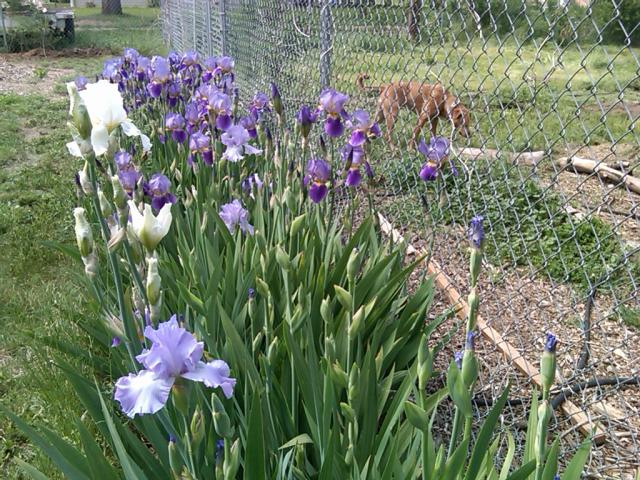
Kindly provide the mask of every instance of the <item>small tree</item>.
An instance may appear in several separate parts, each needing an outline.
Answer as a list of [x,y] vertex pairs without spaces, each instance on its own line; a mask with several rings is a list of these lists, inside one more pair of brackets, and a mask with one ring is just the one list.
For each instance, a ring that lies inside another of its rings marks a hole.
[[102,14],[121,15],[122,11],[121,0],[102,0]]

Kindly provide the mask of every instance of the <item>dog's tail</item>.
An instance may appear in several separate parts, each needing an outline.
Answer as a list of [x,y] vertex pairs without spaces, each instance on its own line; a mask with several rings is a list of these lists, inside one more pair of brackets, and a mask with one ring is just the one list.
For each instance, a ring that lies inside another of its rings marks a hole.
[[369,80],[370,76],[366,73],[359,73],[356,78],[356,85],[360,91],[368,93],[373,92],[377,93],[381,91],[383,87],[381,86],[370,86],[365,84],[365,81]]

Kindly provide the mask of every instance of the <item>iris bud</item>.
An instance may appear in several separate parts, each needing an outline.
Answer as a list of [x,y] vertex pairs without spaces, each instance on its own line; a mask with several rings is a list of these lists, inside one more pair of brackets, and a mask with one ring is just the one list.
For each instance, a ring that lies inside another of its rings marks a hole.
[[79,250],[82,257],[85,257],[92,253],[94,245],[91,228],[87,220],[84,208],[77,207],[79,208],[74,209],[74,214],[76,222],[75,225],[75,230],[76,238]]
[[278,356],[279,343],[278,338],[279,337],[275,337],[272,341],[268,348],[267,353],[267,359],[269,363],[269,364],[273,366],[277,360]]
[[230,451],[229,455],[225,455],[223,468],[224,476],[224,480],[236,480],[236,475],[240,464],[239,449],[240,451],[239,441],[237,438],[232,445]]
[[295,237],[304,225],[304,222],[306,218],[306,213],[302,213],[304,214],[300,215],[294,219],[291,223],[290,232],[290,237]]
[[471,388],[471,387],[477,379],[478,375],[478,365],[476,356],[474,351],[469,349],[465,349],[463,356],[461,374],[462,372],[462,379],[464,383],[467,388]]
[[349,377],[348,398],[349,402],[353,404],[359,392],[358,391],[359,369],[355,362],[352,366]]
[[157,305],[161,299],[161,278],[158,271],[158,260],[154,257],[149,257],[147,260],[148,270],[147,274],[146,289],[147,298],[151,306],[152,305]]
[[326,323],[329,324],[333,321],[333,316],[329,298],[328,297],[324,299],[323,299],[321,303],[320,310],[321,316]]
[[481,269],[482,259],[482,250],[479,248],[472,248],[471,252],[470,261],[470,283],[472,287],[475,287]]
[[78,177],[81,188],[84,194],[88,195],[92,195],[94,192],[93,184],[91,182],[88,173],[88,162],[85,162],[83,169],[78,172]]
[[543,391],[543,398],[547,398],[555,379],[556,369],[556,349],[557,341],[554,335],[548,332],[547,334],[544,351],[541,358],[540,369]]
[[127,202],[128,198],[126,193],[123,188],[117,175],[113,175],[111,179],[113,191],[113,199],[114,203],[118,209],[122,210],[127,207]]
[[350,254],[347,264],[347,274],[348,278],[352,283],[354,280],[356,275],[359,268],[360,261],[359,260],[359,253],[357,248],[354,248]]
[[472,287],[469,294],[468,298],[468,302],[469,310],[467,322],[467,331],[471,331],[475,330],[477,321],[478,310],[479,306],[479,298],[476,291],[476,287]]
[[291,262],[288,254],[283,250],[281,246],[277,245],[275,252],[276,260],[280,267],[285,271],[289,271],[291,267]]
[[336,349],[335,341],[332,335],[325,337],[325,357],[328,359],[333,359],[336,357],[336,353],[335,349]]
[[109,218],[113,213],[113,209],[111,204],[102,190],[101,189],[98,193],[100,208],[103,218]]
[[361,306],[356,312],[353,317],[350,325],[348,331],[348,335],[350,339],[358,335],[364,325],[365,313],[365,307]]
[[230,438],[233,433],[232,428],[231,430],[230,420],[225,410],[224,406],[216,394],[212,394],[213,414],[214,427],[217,434],[221,437],[226,438]]
[[334,285],[334,288],[339,301],[345,309],[350,310],[352,303],[352,297],[349,292],[338,285]]
[[353,408],[349,405],[347,403],[341,402],[340,404],[340,408],[343,415],[349,422],[354,422],[356,418],[356,414]]
[[258,277],[256,277],[256,289],[261,296],[265,298],[268,298],[269,294],[269,289],[268,285],[265,281]]
[[339,387],[347,388],[349,384],[349,378],[346,373],[337,362],[336,362],[331,365],[331,370],[330,372],[333,380]]
[[205,430],[204,417],[201,410],[199,406],[197,406],[195,411],[191,420],[190,426],[192,445],[194,449],[198,448],[204,438],[205,434]]
[[544,462],[544,458],[546,449],[546,445],[548,426],[549,421],[551,417],[552,411],[548,401],[546,400],[542,400],[538,408],[538,422],[536,430],[536,438],[534,446],[536,461],[540,463]]
[[177,449],[175,439],[171,437],[168,444],[169,461],[171,469],[176,478],[179,478],[183,467],[183,464],[179,453]]
[[433,371],[433,351],[429,348],[425,337],[423,336],[418,352],[418,380],[419,388],[421,391],[425,389],[427,381],[431,378]]
[[77,87],[74,82],[67,82],[67,89],[70,100],[70,107],[69,114],[72,118],[72,124],[76,129],[81,139],[86,140],[90,137],[92,125],[86,107],[84,103],[79,95]]

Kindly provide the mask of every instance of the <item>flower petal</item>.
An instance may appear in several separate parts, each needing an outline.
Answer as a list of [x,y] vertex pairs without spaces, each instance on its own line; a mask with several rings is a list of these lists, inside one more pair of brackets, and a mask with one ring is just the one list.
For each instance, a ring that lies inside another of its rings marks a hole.
[[130,121],[126,120],[128,121],[123,121],[120,125],[125,135],[130,136],[140,136],[141,134],[140,130]]
[[102,125],[92,127],[91,136],[91,142],[95,155],[98,156],[102,155],[106,153],[108,149],[109,137],[109,133],[107,127]]
[[207,387],[214,388],[220,387],[227,398],[231,398],[236,381],[236,379],[229,377],[230,371],[228,364],[222,360],[214,360],[208,363],[199,362],[196,369],[182,375],[183,378],[204,383]]
[[126,415],[132,418],[137,414],[153,414],[160,410],[166,403],[172,386],[174,382],[174,378],[163,378],[158,376],[153,372],[147,370],[143,370],[136,374],[131,373],[127,376],[122,377],[116,382],[114,398],[120,403],[122,409]]
[[169,321],[160,323],[156,330],[151,326],[145,327],[144,336],[153,342],[151,348],[142,352],[135,358],[147,369],[164,378],[177,376],[185,372],[193,370],[201,359],[204,348],[203,342],[197,342],[192,334],[179,326],[176,319],[172,317]]
[[66,146],[69,152],[72,156],[78,157],[82,157],[82,154],[79,145],[74,141],[67,143]]

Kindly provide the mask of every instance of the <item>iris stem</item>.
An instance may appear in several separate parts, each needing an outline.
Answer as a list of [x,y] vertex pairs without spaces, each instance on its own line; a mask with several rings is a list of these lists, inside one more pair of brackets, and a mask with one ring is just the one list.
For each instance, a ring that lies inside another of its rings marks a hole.
[[452,432],[449,445],[448,450],[447,458],[450,458],[455,448],[459,434],[461,419],[461,415],[460,410],[456,407],[453,421]]

